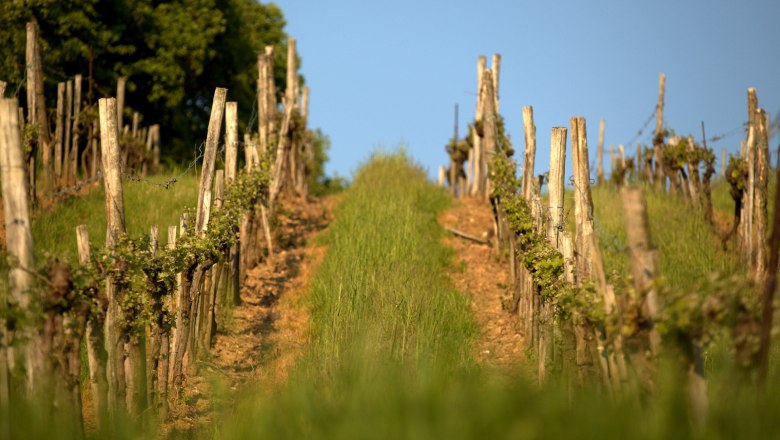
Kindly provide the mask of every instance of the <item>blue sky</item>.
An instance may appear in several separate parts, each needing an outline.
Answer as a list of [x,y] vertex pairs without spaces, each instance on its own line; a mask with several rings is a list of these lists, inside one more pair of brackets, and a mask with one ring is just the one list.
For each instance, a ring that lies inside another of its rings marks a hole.
[[[533,105],[537,130],[537,174],[548,169],[550,128],[569,125],[570,116],[586,116],[591,159],[594,164],[599,118],[606,119],[605,145],[630,142],[655,108],[660,71],[667,75],[665,123],[679,134],[692,134],[700,140],[702,119],[709,137],[730,131],[733,135],[711,145],[720,158],[720,148],[738,152],[741,133],[733,130],[746,120],[746,88],[756,87],[760,105],[775,117],[780,109],[780,0],[530,1],[397,0],[384,2],[349,0],[331,1],[277,0],[287,19],[287,32],[298,39],[298,50],[303,60],[301,71],[311,89],[310,125],[321,128],[333,141],[327,171],[349,177],[375,148],[402,145],[433,175],[446,160],[444,146],[453,133],[453,104],[460,104],[460,136],[474,115],[478,55],[502,54],[500,81],[501,110],[515,147],[523,150],[522,106]],[[654,122],[638,140],[649,144]],[[632,155],[636,144],[626,147]],[[777,148],[777,136],[770,147]]]

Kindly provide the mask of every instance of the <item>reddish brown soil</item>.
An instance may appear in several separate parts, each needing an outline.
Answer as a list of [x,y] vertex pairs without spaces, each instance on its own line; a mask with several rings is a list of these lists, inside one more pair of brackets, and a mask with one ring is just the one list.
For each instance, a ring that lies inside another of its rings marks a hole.
[[[509,267],[505,259],[499,259],[491,246],[450,235],[444,239],[444,243],[455,250],[456,255],[455,268],[450,275],[455,287],[471,297],[471,307],[480,328],[480,336],[474,348],[478,361],[483,367],[510,372],[516,371],[523,362],[523,337],[516,324],[516,319],[502,308],[502,298],[509,296],[510,280]],[[471,235],[485,239],[492,238],[493,225],[491,209],[488,203],[471,198],[455,201],[455,206],[443,213],[439,220],[443,226],[453,228]]]
[[277,250],[270,261],[264,262],[249,272],[246,284],[241,293],[242,304],[233,309],[229,321],[219,330],[210,360],[201,362],[198,374],[188,379],[182,402],[171,409],[169,420],[162,435],[170,437],[186,436],[211,422],[216,408],[232,406],[238,394],[250,387],[275,388],[286,381],[288,371],[302,352],[306,342],[309,316],[304,302],[312,278],[325,253],[325,247],[316,245],[314,237],[324,229],[330,221],[332,198],[301,203],[287,203],[280,214],[276,236]]

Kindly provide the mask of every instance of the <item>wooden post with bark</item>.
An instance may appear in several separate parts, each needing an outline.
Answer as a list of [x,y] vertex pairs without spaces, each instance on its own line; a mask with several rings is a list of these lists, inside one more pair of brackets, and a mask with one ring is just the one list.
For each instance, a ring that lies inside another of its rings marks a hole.
[[201,233],[205,227],[207,207],[205,206],[204,201],[206,191],[210,191],[213,183],[216,157],[217,150],[224,112],[227,89],[223,88],[217,88],[214,95],[205,146],[201,177],[199,187],[195,227],[196,233]]
[[534,175],[536,144],[536,128],[534,122],[532,106],[524,106],[522,110],[523,114],[524,136],[525,143],[524,158],[524,164],[522,180],[522,195],[526,200],[530,200],[532,190]]
[[656,123],[653,142],[654,148],[655,163],[654,186],[656,191],[665,190],[665,172],[663,162],[663,117],[664,105],[665,83],[665,74],[661,73],[659,77],[659,96],[656,108]]
[[71,140],[73,101],[73,80],[66,81],[65,119],[64,123],[65,127],[65,138],[63,148],[63,157],[61,182],[63,186],[67,186],[72,183],[71,179],[70,170]]
[[[564,229],[564,194],[565,172],[566,144],[567,129],[560,127],[554,127],[551,131],[550,163],[548,192],[549,196],[549,202],[547,216],[547,227],[546,236],[551,245],[560,251],[563,247],[562,236]],[[538,377],[540,383],[544,383],[546,379],[547,367],[549,361],[548,357],[552,354],[555,329],[552,304],[540,297],[540,305],[541,321],[538,346],[537,345]]]
[[125,76],[121,76],[117,78],[117,106],[116,110],[117,116],[117,126],[120,133],[123,129],[124,125],[123,120],[124,108],[125,100],[126,78]]
[[495,53],[492,58],[492,63],[491,67],[492,75],[493,90],[494,108],[496,114],[499,114],[500,110],[499,99],[499,76],[500,72],[501,54]]
[[57,96],[56,121],[55,128],[54,161],[54,177],[57,186],[61,184],[62,169],[64,129],[63,120],[65,113],[65,83],[63,82],[58,83]]
[[[597,292],[602,295],[607,315],[617,314],[617,305],[612,288],[606,284],[606,276],[592,216],[593,204],[590,187],[590,174],[585,119],[581,117],[571,118],[572,159],[574,170],[574,206],[576,230],[575,248],[577,273],[577,284],[581,285],[589,281],[593,281]],[[597,356],[605,386],[612,391],[620,384],[620,380],[626,373],[620,350],[620,334],[614,335],[613,351],[607,348],[607,335],[605,329],[588,329],[581,326],[575,329],[579,354],[583,356],[591,352],[593,348],[584,348],[589,346],[590,333],[592,332],[597,343]],[[589,359],[579,356],[577,362],[581,377],[587,376],[591,369]]]
[[[492,166],[492,162],[498,150],[498,114],[495,107],[494,91],[492,73],[490,70],[486,70],[483,75],[483,88],[481,93],[483,102],[482,124],[483,130],[483,155],[485,163],[485,171],[483,187],[483,192],[480,196],[488,199],[491,192],[491,184],[489,180],[489,170]],[[500,232],[497,227],[497,231],[498,242],[501,242]]]
[[485,172],[484,168],[485,164],[484,159],[484,154],[482,144],[482,137],[477,127],[482,123],[482,110],[483,106],[482,95],[482,86],[484,73],[486,70],[486,58],[481,55],[478,59],[477,78],[478,78],[477,87],[477,101],[475,115],[475,129],[472,133],[472,143],[474,151],[473,176],[473,185],[471,193],[472,195],[481,197],[484,192],[484,183],[483,183]]
[[69,166],[70,170],[69,174],[73,182],[77,181],[77,170],[79,151],[79,140],[80,130],[79,126],[80,122],[82,87],[82,79],[81,75],[76,75],[74,79],[74,99],[73,104],[74,108],[73,112],[72,133],[73,138],[71,146],[70,162]]
[[46,111],[42,68],[40,51],[39,30],[37,22],[28,22],[26,26],[26,68],[28,115],[28,122],[36,127],[37,133],[37,140],[28,158],[28,174],[30,189],[29,195],[34,202],[37,200],[35,159],[38,154],[42,155],[43,174],[43,191],[51,189],[52,184],[50,180],[53,175],[50,135]]
[[755,220],[756,230],[755,271],[757,280],[761,280],[765,274],[767,265],[768,216],[767,203],[768,196],[769,164],[768,128],[766,115],[763,109],[757,108],[755,118],[755,145],[756,159]]
[[[106,221],[107,228],[106,247],[110,252],[115,248],[119,239],[126,231],[125,224],[123,194],[121,180],[120,160],[121,156],[119,150],[116,100],[112,98],[101,98],[99,102],[102,162],[104,171],[103,178],[105,193]],[[121,333],[121,310],[120,299],[122,295],[113,279],[109,277],[106,284],[106,290],[108,305],[105,326],[105,341],[108,360],[107,365],[109,408],[110,415],[115,419],[125,407],[126,386],[125,361],[125,339]]]
[[597,158],[596,162],[597,166],[597,183],[600,185],[605,182],[605,176],[603,164],[604,137],[605,123],[604,119],[602,118],[599,125],[599,134],[597,148]]
[[[5,240],[7,254],[15,261],[8,271],[9,289],[3,295],[9,295],[1,300],[4,308],[8,303],[25,315],[30,314],[33,306],[33,299],[31,290],[33,279],[30,271],[34,266],[30,216],[30,201],[26,189],[26,164],[24,158],[20,128],[18,106],[16,99],[0,99],[0,177],[2,181],[2,195],[5,226]],[[0,348],[0,359],[4,370],[8,363],[8,353],[6,349],[12,341],[18,345],[21,356],[15,356],[17,367],[26,379],[26,387],[31,396],[33,392],[40,390],[44,380],[40,375],[44,372],[44,362],[35,346],[37,341],[36,330],[28,326],[16,329],[14,333],[7,334],[5,315],[0,317],[0,335],[3,339]],[[6,394],[8,387],[8,376],[2,376],[0,380],[0,386]]]
[[[107,396],[108,391],[106,379],[106,356],[104,343],[103,328],[105,321],[105,297],[102,296],[98,286],[95,286],[94,293],[95,297],[93,310],[87,320],[86,337],[87,357],[88,361],[90,389],[98,432],[104,432],[108,427],[107,411],[108,409]],[[86,224],[76,226],[78,259],[81,265],[89,264],[90,256],[89,237]]]

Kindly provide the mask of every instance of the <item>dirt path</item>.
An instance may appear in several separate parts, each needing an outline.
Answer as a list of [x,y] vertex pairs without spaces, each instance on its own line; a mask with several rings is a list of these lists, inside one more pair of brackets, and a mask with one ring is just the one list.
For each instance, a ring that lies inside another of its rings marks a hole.
[[[453,270],[450,276],[457,289],[471,295],[471,306],[480,327],[480,336],[475,348],[476,356],[481,365],[490,369],[516,371],[523,362],[523,337],[516,324],[517,320],[502,308],[502,299],[509,294],[510,281],[508,264],[498,260],[491,246],[449,235],[444,239],[444,243],[455,250],[456,256],[455,267],[463,270]],[[491,209],[488,203],[471,198],[456,200],[454,206],[441,215],[439,224],[482,238],[488,238],[492,235],[493,227]]]
[[171,409],[170,419],[164,436],[171,438],[188,437],[199,428],[206,427],[213,417],[216,409],[230,408],[235,404],[236,396],[251,386],[276,387],[285,382],[289,369],[301,353],[307,338],[308,314],[302,303],[308,291],[311,278],[324,256],[325,248],[314,244],[314,237],[329,225],[332,199],[316,200],[306,205],[288,203],[286,211],[280,214],[276,242],[279,249],[270,263],[263,262],[249,273],[245,288],[241,292],[242,304],[234,308],[225,328],[219,330],[210,360],[202,362],[199,374],[189,379],[182,404]]

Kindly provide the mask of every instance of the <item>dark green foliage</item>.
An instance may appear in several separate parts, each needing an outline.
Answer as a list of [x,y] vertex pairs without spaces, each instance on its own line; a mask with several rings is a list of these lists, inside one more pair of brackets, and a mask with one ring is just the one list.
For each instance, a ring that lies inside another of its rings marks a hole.
[[[193,146],[201,143],[205,134],[214,87],[226,87],[229,91],[228,100],[239,102],[240,126],[246,130],[256,107],[256,55],[266,45],[275,45],[275,80],[280,94],[284,92],[286,61],[286,43],[285,22],[281,10],[275,4],[263,4],[250,0],[177,0],[165,2],[150,0],[6,0],[0,3],[0,78],[9,82],[7,94],[24,93],[25,55],[25,23],[36,19],[40,28],[43,67],[49,108],[54,108],[57,82],[66,80],[77,74],[84,75],[83,98],[94,103],[100,97],[115,96],[117,76],[127,75],[126,117],[136,111],[143,115],[145,124],[158,123],[163,127],[163,155],[190,159]],[[89,96],[88,73],[91,50],[93,60],[93,96]]]

